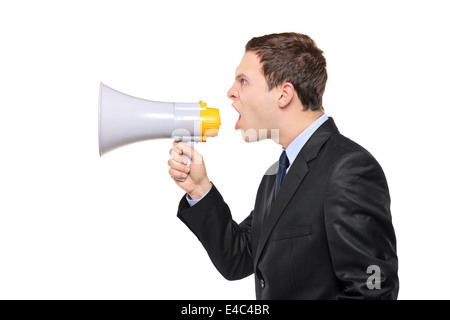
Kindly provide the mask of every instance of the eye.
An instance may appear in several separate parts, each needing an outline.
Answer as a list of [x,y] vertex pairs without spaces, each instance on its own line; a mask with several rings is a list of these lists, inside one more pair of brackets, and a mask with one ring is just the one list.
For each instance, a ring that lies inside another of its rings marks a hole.
[[247,80],[242,78],[241,81],[241,85],[243,86],[247,84]]

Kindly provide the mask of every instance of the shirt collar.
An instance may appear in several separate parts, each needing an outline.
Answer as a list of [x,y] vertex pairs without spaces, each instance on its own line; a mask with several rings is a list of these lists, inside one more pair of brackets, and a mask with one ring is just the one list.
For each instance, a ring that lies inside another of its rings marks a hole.
[[[286,152],[290,165],[294,162],[297,156],[300,152],[303,147],[309,139],[314,133],[324,122],[328,120],[328,116],[325,113],[320,117],[308,127],[292,141],[286,149],[282,149],[287,151]],[[288,171],[290,167],[289,166]]]

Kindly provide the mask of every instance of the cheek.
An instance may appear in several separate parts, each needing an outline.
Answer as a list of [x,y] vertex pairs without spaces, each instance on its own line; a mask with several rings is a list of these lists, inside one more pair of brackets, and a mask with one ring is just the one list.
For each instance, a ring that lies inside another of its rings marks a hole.
[[259,126],[266,126],[270,122],[270,118],[272,115],[272,111],[271,98],[270,93],[266,92],[260,88],[254,89],[249,87],[244,90],[240,92],[240,99],[242,108],[241,113],[243,120],[246,124],[254,127]]
[[254,98],[255,99],[249,99],[244,102],[243,105],[242,115],[247,123],[252,122],[252,123],[257,122],[259,122],[261,117],[259,105],[260,101]]
[[246,112],[250,112],[253,113],[258,112],[260,106],[262,102],[261,95],[256,91],[248,90],[241,96],[241,100],[243,104],[243,107]]
[[258,106],[258,111],[257,109],[258,114],[257,116],[261,126],[265,127],[266,128],[272,127],[273,124],[277,117],[276,111],[276,107],[270,97],[266,96],[260,96],[259,102],[257,108]]

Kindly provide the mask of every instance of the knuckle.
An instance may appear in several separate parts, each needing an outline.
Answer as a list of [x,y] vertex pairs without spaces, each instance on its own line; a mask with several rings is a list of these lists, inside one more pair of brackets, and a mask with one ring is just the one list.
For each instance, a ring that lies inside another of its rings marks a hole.
[[182,172],[177,171],[176,177],[179,178],[186,178],[185,174],[181,173]]
[[177,161],[176,160],[172,158],[171,160],[170,158],[170,166],[175,169],[176,169],[177,165]]

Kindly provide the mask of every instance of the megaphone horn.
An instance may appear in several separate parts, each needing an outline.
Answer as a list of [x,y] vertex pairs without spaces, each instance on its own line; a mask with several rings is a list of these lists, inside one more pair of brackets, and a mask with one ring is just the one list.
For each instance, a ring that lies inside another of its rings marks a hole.
[[142,99],[125,94],[111,88],[101,83],[99,93],[99,152],[101,156],[117,148],[133,143],[146,140],[171,138],[177,141],[190,142],[205,142],[207,137],[217,136],[220,125],[220,115],[218,109],[207,107],[205,102],[189,103],[160,102]]

